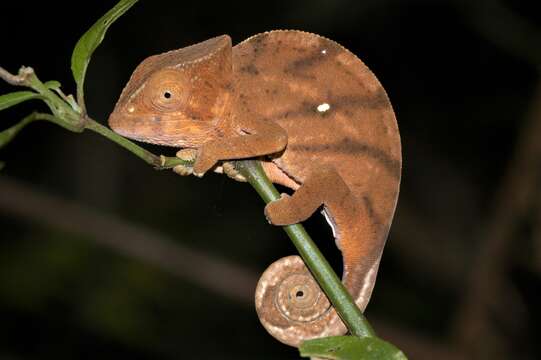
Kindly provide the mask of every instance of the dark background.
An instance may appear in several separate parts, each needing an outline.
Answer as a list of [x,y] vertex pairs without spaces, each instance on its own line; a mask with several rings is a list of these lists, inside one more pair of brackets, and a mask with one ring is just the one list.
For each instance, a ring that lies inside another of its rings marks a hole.
[[[264,2],[154,1],[142,1],[113,25],[91,63],[87,77],[86,96],[90,116],[104,123],[130,73],[141,60],[152,54],[183,47],[223,33],[231,35],[235,43],[257,33],[273,29],[300,29],[320,34],[337,41],[358,55],[375,73],[387,91],[396,112],[403,143],[403,179],[397,212],[380,268],[378,281],[366,314],[378,333],[402,348],[411,359],[539,359],[541,352],[537,346],[541,279],[541,224],[539,156],[541,152],[541,91],[539,73],[541,62],[541,16],[536,1],[434,1],[364,0]],[[169,359],[297,359],[297,351],[273,340],[258,322],[251,299],[257,276],[274,260],[296,252],[282,230],[266,224],[261,200],[249,186],[212,173],[202,179],[155,171],[133,155],[94,133],[74,134],[48,123],[35,123],[23,131],[14,142],[0,151],[0,160],[7,162],[0,174],[0,359],[92,358]],[[113,5],[114,1],[72,2],[4,2],[0,10],[0,65],[14,73],[21,64],[34,67],[41,80],[59,79],[65,92],[73,92],[69,61],[72,47],[83,32]],[[307,222],[309,231],[340,272],[340,255],[321,216]],[[1,128],[7,127],[42,104],[33,101],[0,113]],[[173,154],[174,150],[148,146],[155,153]],[[0,83],[0,94],[13,89]]]

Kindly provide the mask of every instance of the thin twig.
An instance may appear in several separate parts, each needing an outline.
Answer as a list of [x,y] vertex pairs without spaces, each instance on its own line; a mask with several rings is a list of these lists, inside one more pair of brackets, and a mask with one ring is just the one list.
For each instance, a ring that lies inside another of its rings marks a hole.
[[533,264],[532,265],[532,269],[541,275],[541,196],[538,196],[538,200],[537,203],[538,207],[536,211],[535,215],[533,219],[533,223],[535,223],[534,230],[533,228],[534,255],[532,260]]
[[540,176],[539,161],[541,153],[541,84],[540,82],[532,103],[532,107],[529,120],[523,128],[521,132],[515,154],[509,165],[499,189],[496,195],[492,214],[489,221],[480,237],[481,241],[477,256],[475,259],[463,302],[458,311],[455,326],[455,335],[460,344],[465,348],[473,352],[487,350],[486,344],[481,340],[491,338],[489,334],[494,333],[494,329],[491,325],[490,310],[502,295],[504,276],[508,264],[513,236],[519,221],[532,207],[537,198],[535,194]]
[[128,257],[135,258],[151,264],[174,275],[240,303],[252,304],[257,277],[254,272],[232,263],[186,247],[163,235],[143,227],[131,224],[107,214],[58,198],[2,176],[0,180],[0,209],[3,213],[60,228],[83,236]]
[[[541,81],[532,102],[531,115],[519,136],[515,153],[496,194],[492,213],[487,224],[479,235],[481,241],[477,255],[472,266],[472,271],[462,303],[458,310],[454,326],[455,337],[461,346],[476,358],[487,357],[487,351],[495,348],[487,343],[487,339],[494,339],[495,330],[491,323],[490,311],[503,295],[505,272],[511,251],[511,242],[519,220],[530,210],[536,199],[534,195],[540,175],[538,159],[541,155],[541,143],[538,139],[541,135]],[[510,10],[501,0],[493,1],[480,1],[454,0],[475,29],[488,40],[517,57],[526,61],[541,71],[541,53],[538,45],[541,38],[541,30],[532,23]]]
[[479,0],[475,1],[467,0],[452,0],[464,17],[476,31],[490,41],[514,56],[523,60],[541,71],[541,50],[539,46],[541,39],[541,29],[526,18],[511,10],[503,0]]
[[384,251],[393,252],[397,255],[395,260],[401,263],[403,267],[423,278],[428,283],[448,291],[463,287],[463,281],[467,274],[468,258],[457,255],[457,250],[452,246],[459,242],[458,236],[451,228],[437,225],[431,222],[424,221],[423,216],[417,212],[413,206],[402,198],[400,206],[393,222],[391,247]]
[[[351,296],[345,288],[336,274],[310,237],[306,232],[301,224],[287,225],[282,227],[292,241],[307,266],[320,286],[323,290],[348,329],[354,335],[362,337],[367,336],[375,336],[375,332],[353,300]],[[280,195],[263,171],[259,161],[253,160],[236,161],[236,167],[258,193],[265,203],[279,199]]]
[[17,86],[28,86],[28,77],[34,74],[34,70],[30,67],[21,67],[19,71],[18,75],[12,74],[0,66],[0,78],[12,85]]

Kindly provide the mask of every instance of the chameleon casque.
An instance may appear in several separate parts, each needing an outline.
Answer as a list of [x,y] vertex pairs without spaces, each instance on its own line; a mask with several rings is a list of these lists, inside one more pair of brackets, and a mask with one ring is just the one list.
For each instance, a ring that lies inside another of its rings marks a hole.
[[[137,67],[123,91],[109,120],[110,127],[119,134],[139,141],[182,148],[176,156],[194,160],[193,173],[199,176],[212,169],[242,180],[226,160],[258,157],[271,181],[293,189],[293,196],[285,195],[265,207],[266,218],[274,225],[298,223],[308,218],[323,205],[323,213],[332,227],[336,243],[343,255],[343,283],[363,312],[372,292],[381,256],[396,205],[401,174],[401,144],[394,113],[385,91],[371,71],[353,54],[337,43],[317,35],[299,31],[271,31],[253,36],[233,47],[229,36],[224,35],[187,47],[147,58]],[[256,310],[264,327],[280,341],[296,347],[306,339],[347,333],[346,328],[299,257],[290,256],[273,263],[263,274],[256,289]],[[181,166],[174,170],[183,175],[191,174],[192,168]]]

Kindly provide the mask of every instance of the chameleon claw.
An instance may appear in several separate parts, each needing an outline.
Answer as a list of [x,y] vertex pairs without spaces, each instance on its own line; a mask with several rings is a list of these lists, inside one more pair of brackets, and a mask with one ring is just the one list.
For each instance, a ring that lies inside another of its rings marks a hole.
[[230,178],[240,182],[245,182],[247,181],[245,177],[237,170],[232,162],[224,162],[222,166],[223,172],[225,174]]

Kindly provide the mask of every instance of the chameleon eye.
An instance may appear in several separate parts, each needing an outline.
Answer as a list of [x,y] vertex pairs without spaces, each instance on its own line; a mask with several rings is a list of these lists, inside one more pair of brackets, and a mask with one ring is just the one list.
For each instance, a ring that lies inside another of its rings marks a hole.
[[155,109],[159,111],[176,111],[181,109],[186,105],[187,99],[189,96],[189,89],[185,84],[184,78],[178,72],[170,70],[155,73],[148,81],[141,96],[148,104],[149,108]]

